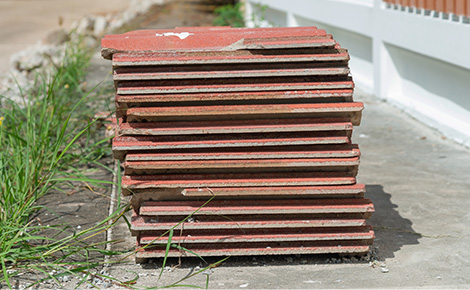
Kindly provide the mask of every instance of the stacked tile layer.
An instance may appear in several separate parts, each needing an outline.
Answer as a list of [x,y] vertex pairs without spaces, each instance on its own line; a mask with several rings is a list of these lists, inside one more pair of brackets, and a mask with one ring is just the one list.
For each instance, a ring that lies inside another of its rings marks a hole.
[[102,41],[104,58],[112,59],[116,96],[116,113],[119,123],[113,143],[114,156],[123,162],[122,193],[132,196],[133,214],[131,226],[139,248],[137,259],[164,256],[170,228],[174,231],[172,243],[180,246],[170,249],[169,256],[187,255],[182,247],[203,256],[323,253],[361,254],[368,251],[375,234],[365,221],[374,210],[372,203],[364,197],[365,185],[356,183],[360,152],[358,146],[350,143],[353,127],[360,124],[363,103],[353,101],[353,84],[348,66],[349,54],[329,35],[316,27],[239,29],[223,27],[204,27],[200,28],[177,28],[173,30],[146,30],[106,36]]

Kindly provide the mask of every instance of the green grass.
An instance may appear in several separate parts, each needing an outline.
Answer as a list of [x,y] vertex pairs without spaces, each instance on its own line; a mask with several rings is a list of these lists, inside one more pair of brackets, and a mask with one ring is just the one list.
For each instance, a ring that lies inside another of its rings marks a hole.
[[[88,178],[83,172],[92,165],[112,171],[112,169],[100,164],[99,159],[110,152],[107,141],[97,134],[92,117],[94,113],[86,103],[92,102],[90,93],[82,90],[84,77],[90,57],[90,52],[79,43],[72,43],[68,46],[65,60],[62,66],[55,69],[50,76],[38,76],[34,89],[22,92],[23,103],[18,104],[3,98],[0,110],[0,200],[0,263],[2,267],[0,274],[0,286],[5,284],[11,289],[13,280],[26,273],[33,273],[38,278],[30,287],[47,280],[53,280],[60,285],[61,277],[68,275],[79,279],[79,286],[85,283],[91,283],[86,278],[93,277],[129,288],[137,288],[137,278],[130,281],[122,281],[118,278],[95,273],[96,267],[105,265],[104,255],[111,256],[124,253],[105,250],[106,244],[114,241],[91,242],[96,235],[101,235],[118,222],[130,208],[128,204],[121,202],[119,191],[114,212],[94,226],[80,231],[73,230],[67,224],[47,226],[39,223],[32,217],[41,210],[53,211],[37,204],[40,198],[52,191],[63,191],[64,185],[80,182],[97,186],[108,185],[112,182]],[[161,287],[171,287],[220,263],[217,262],[177,282]],[[171,235],[166,249],[179,246],[171,243]],[[126,254],[131,255],[137,250],[129,249]],[[121,263],[123,260],[115,260],[107,263]],[[168,231],[170,235],[179,224]],[[163,262],[162,270],[166,262],[166,257]],[[207,276],[206,289],[209,281]]]
[[[92,130],[94,121],[89,118],[92,112],[86,111],[83,103],[87,100],[88,94],[82,91],[82,82],[91,54],[79,43],[69,44],[66,57],[62,66],[54,70],[50,76],[38,76],[33,89],[22,92],[22,103],[18,104],[3,98],[0,110],[0,185],[0,262],[2,266],[0,281],[11,287],[11,278],[23,272],[32,270],[47,276],[51,269],[64,271],[72,266],[74,272],[83,271],[82,267],[90,268],[94,263],[88,258],[91,252],[105,253],[100,244],[86,243],[90,237],[106,230],[111,221],[121,216],[125,206],[120,204],[117,211],[94,227],[77,233],[68,231],[68,225],[44,226],[38,225],[30,218],[43,207],[36,204],[40,198],[52,190],[61,190],[64,184],[74,181],[101,184],[111,182],[89,179],[79,170],[93,164],[97,165],[100,158],[105,152],[105,140],[98,140]],[[72,265],[67,261],[72,255],[83,258],[78,264]],[[55,238],[59,233],[66,238]],[[42,235],[46,230],[50,234]]]
[[219,7],[214,10],[214,14],[217,15],[213,21],[213,25],[218,26],[244,27],[245,25],[242,10],[241,12],[242,4],[243,3],[239,2],[234,5],[230,4]]

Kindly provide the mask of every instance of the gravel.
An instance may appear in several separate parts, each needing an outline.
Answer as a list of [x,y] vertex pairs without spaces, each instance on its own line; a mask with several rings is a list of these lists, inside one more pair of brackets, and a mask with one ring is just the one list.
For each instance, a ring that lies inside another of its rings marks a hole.
[[44,76],[45,81],[54,72],[53,68],[60,66],[64,59],[66,46],[68,40],[76,41],[81,38],[89,48],[98,46],[101,39],[105,34],[115,31],[123,26],[123,25],[149,10],[154,5],[163,5],[168,0],[132,0],[127,10],[117,14],[110,14],[102,16],[89,15],[74,23],[70,29],[61,29],[51,32],[44,41],[16,53],[10,59],[10,68],[6,78],[0,81],[0,94],[22,106],[22,91],[26,91],[32,88],[38,75]]

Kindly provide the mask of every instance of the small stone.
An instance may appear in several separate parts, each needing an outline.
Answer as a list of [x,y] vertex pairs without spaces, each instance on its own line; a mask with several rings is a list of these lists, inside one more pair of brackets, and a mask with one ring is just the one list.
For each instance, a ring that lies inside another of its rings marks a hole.
[[45,41],[49,44],[58,45],[65,43],[70,40],[69,34],[65,30],[61,28],[52,32],[48,35],[47,36]]
[[125,24],[124,20],[120,19],[113,19],[110,24],[109,26],[109,30],[113,31],[114,30],[120,28]]
[[200,273],[204,275],[209,275],[213,273],[213,270],[211,269],[207,269],[209,270],[206,270],[202,272]]
[[381,267],[381,272],[384,273],[388,273],[389,271],[389,269],[385,267]]
[[91,31],[94,27],[94,19],[93,19],[90,17],[85,17],[81,19],[77,26],[77,28],[76,30],[78,34],[85,34],[89,31]]
[[96,36],[101,37],[105,32],[107,25],[108,27],[108,22],[105,17],[101,16],[99,16],[95,19],[93,31]]
[[109,276],[109,274],[106,270],[102,269],[100,272],[100,274],[105,276]]

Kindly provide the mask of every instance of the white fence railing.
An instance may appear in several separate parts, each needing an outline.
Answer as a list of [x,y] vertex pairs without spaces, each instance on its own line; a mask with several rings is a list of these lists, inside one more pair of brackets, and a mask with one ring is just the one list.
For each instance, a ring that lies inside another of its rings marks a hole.
[[351,56],[350,67],[357,86],[362,89],[394,104],[408,112],[418,119],[435,128],[460,143],[470,146],[470,22],[467,16],[455,17],[408,8],[375,0],[245,0],[246,18],[250,24],[269,23],[276,26],[316,26],[326,30],[344,47],[348,49]]

